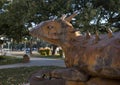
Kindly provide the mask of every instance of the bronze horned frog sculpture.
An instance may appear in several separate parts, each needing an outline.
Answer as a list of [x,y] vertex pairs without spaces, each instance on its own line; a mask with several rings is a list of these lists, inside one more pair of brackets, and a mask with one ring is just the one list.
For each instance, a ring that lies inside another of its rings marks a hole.
[[108,30],[108,34],[100,35],[96,32],[96,35],[90,35],[88,31],[85,36],[78,33],[78,31],[76,31],[70,22],[72,18],[76,16],[77,14],[78,13],[73,13],[71,16],[67,17],[64,14],[60,19],[44,21],[39,24],[33,29],[30,32],[31,35],[39,38],[54,44],[61,46],[65,54],[65,63],[67,68],[72,68],[72,67],[76,69],[80,72],[87,75],[95,77],[107,78],[114,79],[120,79],[120,32],[112,33],[112,32],[109,28]]

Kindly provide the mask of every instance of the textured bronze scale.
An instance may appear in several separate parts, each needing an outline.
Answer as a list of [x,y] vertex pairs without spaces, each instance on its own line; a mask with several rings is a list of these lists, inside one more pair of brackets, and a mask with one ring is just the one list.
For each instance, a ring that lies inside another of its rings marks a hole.
[[[53,78],[57,78],[65,80],[65,84],[57,84],[60,85],[120,85],[120,32],[112,33],[113,32],[109,29],[107,30],[108,32],[108,34],[101,35],[100,36],[96,30],[96,35],[91,35],[88,30],[86,33],[86,35],[82,35],[78,33],[79,32],[75,30],[71,23],[70,24],[71,19],[77,15],[77,13],[75,13],[68,17],[67,18],[64,14],[60,19],[54,20],[50,20],[41,22],[40,24],[30,31],[30,33],[31,35],[47,41],[54,44],[61,46],[64,51],[65,55],[65,61],[66,67],[65,69],[61,69],[53,70],[49,72],[49,77]],[[45,85],[47,84],[42,84]],[[53,85],[55,84],[50,84]]]

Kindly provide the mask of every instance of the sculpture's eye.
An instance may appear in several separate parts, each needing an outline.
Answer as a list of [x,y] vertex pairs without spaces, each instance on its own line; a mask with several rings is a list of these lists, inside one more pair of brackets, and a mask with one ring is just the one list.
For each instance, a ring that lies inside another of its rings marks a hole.
[[46,28],[50,29],[55,28],[53,26],[49,26]]

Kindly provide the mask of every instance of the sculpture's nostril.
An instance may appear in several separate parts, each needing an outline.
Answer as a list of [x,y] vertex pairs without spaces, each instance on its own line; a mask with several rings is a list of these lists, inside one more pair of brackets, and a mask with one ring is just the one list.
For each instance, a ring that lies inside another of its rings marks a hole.
[[29,34],[33,36],[36,34],[36,29],[33,28],[29,30]]
[[34,32],[34,28],[29,28],[28,31],[29,29],[29,34],[31,34],[31,36]]
[[29,27],[28,29],[30,32],[33,28],[34,27]]

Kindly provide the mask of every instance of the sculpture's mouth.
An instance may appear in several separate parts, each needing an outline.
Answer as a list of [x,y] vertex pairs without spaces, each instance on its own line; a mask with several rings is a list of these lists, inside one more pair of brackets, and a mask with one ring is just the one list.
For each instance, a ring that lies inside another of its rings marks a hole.
[[42,37],[42,33],[43,34],[40,30],[42,27],[44,23],[42,22],[35,27],[30,30],[29,29],[29,34],[35,37],[40,37],[38,38]]
[[38,30],[33,28],[33,29],[29,31],[29,34],[34,37],[41,39],[43,39],[42,36],[42,35]]
[[42,21],[40,24],[39,24],[35,27],[30,30],[29,33],[31,35],[34,37],[40,38],[41,39],[45,39],[45,36],[43,35],[45,35],[42,29],[42,28],[44,24]]

